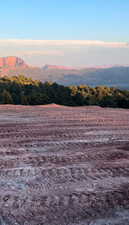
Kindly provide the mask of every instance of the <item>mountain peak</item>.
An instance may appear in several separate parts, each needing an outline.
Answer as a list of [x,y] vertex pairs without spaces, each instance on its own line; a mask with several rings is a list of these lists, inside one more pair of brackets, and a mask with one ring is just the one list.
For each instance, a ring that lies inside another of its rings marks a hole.
[[24,61],[24,60],[18,57],[14,56],[9,56],[7,57],[0,57],[0,67],[26,67],[27,66]]

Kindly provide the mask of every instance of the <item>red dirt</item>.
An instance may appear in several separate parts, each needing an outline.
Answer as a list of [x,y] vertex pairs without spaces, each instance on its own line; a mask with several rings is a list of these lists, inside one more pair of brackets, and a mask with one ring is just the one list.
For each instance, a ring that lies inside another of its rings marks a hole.
[[124,225],[129,224],[129,213],[128,209],[129,205],[129,110],[94,107],[66,107],[53,104],[44,106],[24,106],[0,105],[0,188],[0,224],[13,225],[89,225]]

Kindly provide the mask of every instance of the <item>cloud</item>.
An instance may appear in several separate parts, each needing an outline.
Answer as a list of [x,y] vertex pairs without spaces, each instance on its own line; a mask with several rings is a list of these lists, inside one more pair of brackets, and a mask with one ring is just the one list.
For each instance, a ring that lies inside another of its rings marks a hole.
[[10,39],[8,40],[0,40],[0,46],[3,47],[7,46],[12,47],[16,46],[20,47],[23,46],[27,47],[31,46],[35,47],[42,46],[40,47],[55,46],[69,46],[67,47],[74,46],[98,46],[116,48],[129,48],[129,43],[125,42],[112,42],[100,41],[94,40],[96,41],[88,40],[24,40]]
[[128,64],[129,54],[129,44],[125,42],[113,42],[86,40],[26,40],[19,40],[12,39],[8,40],[0,40],[0,56],[17,56],[22,58],[29,64],[37,66],[41,66],[45,64],[55,64],[59,65],[72,66],[72,67],[77,66],[77,67],[84,66],[98,65],[119,64]]
[[31,51],[20,52],[21,55],[26,56],[64,56],[64,55],[63,51],[58,51],[54,50],[56,51],[52,50],[40,51],[41,50],[37,51],[34,50],[33,52],[33,50]]

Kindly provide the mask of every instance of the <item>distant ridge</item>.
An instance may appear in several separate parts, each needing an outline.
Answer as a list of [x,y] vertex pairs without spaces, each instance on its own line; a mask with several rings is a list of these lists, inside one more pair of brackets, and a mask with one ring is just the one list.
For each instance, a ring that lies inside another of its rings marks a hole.
[[129,89],[129,65],[108,65],[89,67],[86,66],[82,68],[77,68],[64,66],[52,65],[47,64],[42,67],[35,67],[27,65],[24,60],[18,57],[14,56],[9,56],[7,57],[0,57],[0,77],[7,76],[14,76],[23,75],[27,77],[32,77],[33,79],[40,80],[43,82],[47,81],[54,82],[58,83],[59,84],[67,86],[72,85],[79,85],[100,86],[98,85],[112,86],[118,88],[124,88]]
[[47,64],[42,67],[43,69],[44,70],[52,69],[56,69],[59,70],[57,69],[62,70],[75,70],[75,68],[73,67],[60,66],[56,65],[51,65]]

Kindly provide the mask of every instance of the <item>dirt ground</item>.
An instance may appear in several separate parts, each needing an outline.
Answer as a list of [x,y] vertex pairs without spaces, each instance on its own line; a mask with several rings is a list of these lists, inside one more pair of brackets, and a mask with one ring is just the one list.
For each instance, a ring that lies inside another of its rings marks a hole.
[[95,106],[83,107],[68,107],[53,104],[44,106],[24,106],[0,105],[0,225],[129,225],[129,110],[121,109],[103,108]]

